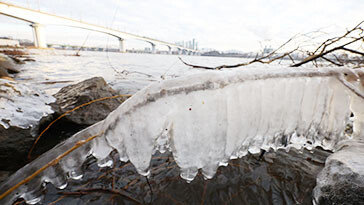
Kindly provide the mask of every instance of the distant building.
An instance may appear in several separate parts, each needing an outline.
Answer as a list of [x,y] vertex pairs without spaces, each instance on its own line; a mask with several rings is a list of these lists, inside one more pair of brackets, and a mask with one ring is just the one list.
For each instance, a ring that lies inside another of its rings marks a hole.
[[151,49],[152,48],[146,47],[145,46],[144,52],[147,53],[151,53],[152,52]]
[[263,53],[266,54],[273,52],[273,47],[272,49],[269,45],[269,47],[265,47],[263,50]]
[[16,47],[20,47],[19,41],[17,40],[15,40],[7,38],[3,37],[5,38],[0,38],[0,46],[9,46]]
[[198,43],[194,38],[192,40],[188,41],[184,41],[176,42],[175,44],[179,46],[191,49],[193,49],[197,50],[198,46],[197,47]]

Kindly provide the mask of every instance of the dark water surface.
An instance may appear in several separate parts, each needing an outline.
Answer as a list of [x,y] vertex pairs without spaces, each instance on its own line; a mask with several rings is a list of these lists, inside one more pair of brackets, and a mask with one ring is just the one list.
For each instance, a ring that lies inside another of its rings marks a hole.
[[113,153],[111,159],[114,163],[111,168],[100,168],[92,156],[82,165],[85,172],[81,180],[71,180],[65,190],[56,189],[52,184],[47,184],[44,191],[42,203],[47,204],[62,204],[66,205],[77,204],[182,204],[312,204],[312,191],[316,183],[316,176],[323,167],[325,160],[330,153],[320,149],[316,149],[312,152],[307,150],[299,151],[292,148],[289,152],[283,150],[267,152],[256,155],[248,155],[240,159],[231,160],[228,166],[219,168],[214,178],[206,181],[200,172],[192,182],[188,183],[179,176],[179,169],[170,153],[155,154],[151,163],[151,175],[149,179],[138,174],[132,164],[119,162],[118,154]]

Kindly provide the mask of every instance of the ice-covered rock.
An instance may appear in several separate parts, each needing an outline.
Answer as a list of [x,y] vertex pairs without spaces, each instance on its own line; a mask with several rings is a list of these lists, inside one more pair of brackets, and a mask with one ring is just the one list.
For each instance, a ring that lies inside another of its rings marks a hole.
[[33,127],[38,123],[41,118],[53,112],[51,108],[48,104],[54,101],[53,97],[47,95],[42,91],[31,88],[24,84],[11,81],[3,79],[0,79],[0,125],[6,129],[13,126],[25,129]]
[[20,167],[24,163],[26,155],[33,143],[34,139],[34,133],[39,122],[42,118],[52,113],[51,107],[47,104],[53,101],[55,99],[50,96],[45,95],[42,91],[32,89],[23,84],[3,79],[0,79],[0,161],[8,163],[0,163],[0,170],[9,170]]
[[327,158],[324,169],[320,173],[317,178],[317,184],[314,190],[315,198],[315,202],[318,204],[359,204],[364,203],[364,141],[354,141],[342,142],[338,151]]
[[[57,115],[61,115],[67,111],[71,110],[76,107],[83,104],[100,98],[109,97],[119,94],[109,86],[102,77],[94,77],[81,82],[76,84],[67,86],[63,88],[57,93],[53,96],[56,98],[56,102],[50,104]],[[82,108],[75,111],[64,117],[71,122],[78,124],[85,125],[91,125],[95,123],[104,119],[108,114],[119,106],[126,98],[114,98],[116,99],[111,99],[94,103]]]
[[[255,154],[263,150],[293,147],[297,149],[304,147],[308,149],[318,146],[328,149],[333,149],[339,141],[348,138],[344,133],[351,112],[357,115],[356,105],[363,103],[363,94],[358,83],[363,70],[335,69],[288,69],[229,71],[220,72],[214,71],[156,83],[138,92],[115,110],[104,120],[80,132],[14,174],[0,189],[1,194],[21,180],[77,144],[76,143],[96,134],[95,139],[72,152],[61,160],[58,164],[47,169],[26,186],[22,186],[2,200],[9,201],[20,196],[28,201],[38,197],[44,180],[52,183],[61,188],[66,185],[66,177],[78,178],[83,175],[81,165],[90,153],[98,159],[100,166],[110,166],[109,155],[112,150],[117,150],[121,161],[130,160],[141,175],[148,175],[150,162],[153,153],[157,151],[163,152],[167,150],[171,151],[175,160],[181,171],[181,177],[189,181],[193,180],[200,168],[205,178],[212,178],[218,166],[226,166],[230,159],[242,157],[249,152]],[[355,127],[358,119],[354,117],[354,132],[361,132]]]

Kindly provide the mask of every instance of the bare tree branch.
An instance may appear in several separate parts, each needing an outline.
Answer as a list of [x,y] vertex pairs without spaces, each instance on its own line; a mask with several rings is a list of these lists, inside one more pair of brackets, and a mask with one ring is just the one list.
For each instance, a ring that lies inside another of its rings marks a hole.
[[[223,65],[215,67],[212,67],[197,65],[190,64],[186,62],[181,58],[179,57],[182,63],[193,68],[199,68],[213,70],[219,70],[225,68],[234,68],[244,66],[246,66],[250,64],[258,62],[264,64],[268,64],[279,59],[281,59],[291,54],[296,51],[297,51],[298,48],[292,50],[288,52],[282,54],[273,58],[270,57],[272,57],[281,49],[294,39],[297,35],[295,35],[276,49],[266,55],[264,55],[260,57],[257,57],[260,55],[256,54],[256,56],[253,60],[248,62],[231,65]],[[268,59],[270,60],[265,60]]]
[[344,49],[344,47],[360,40],[364,39],[364,37],[359,37],[349,42],[337,47],[333,48],[329,50],[316,55],[312,55],[308,57],[299,63],[290,66],[293,67],[298,67],[302,65],[317,59],[322,57],[332,52],[337,50]]
[[358,54],[364,56],[364,53],[362,52],[361,52],[354,50],[346,48],[343,48],[341,49],[352,53]]
[[281,59],[289,55],[298,49],[295,49],[291,51],[278,56],[271,59],[267,61],[264,61],[264,60],[267,56],[262,57],[245,63],[236,64],[232,65],[223,65],[215,67],[202,66],[198,65],[193,65],[186,62],[181,58],[180,57],[178,58],[182,61],[181,62],[188,66],[195,68],[209,69],[212,70],[220,70],[224,68],[234,68],[244,66],[258,62],[264,64],[269,64],[276,60]]
[[352,29],[347,31],[344,35],[341,36],[328,39],[321,44],[313,53],[314,54],[316,54],[317,51],[321,49],[320,54],[321,54],[325,51],[328,46],[333,44],[348,36],[348,35],[357,30],[363,30],[360,27],[361,24],[364,23],[364,21],[362,21]]
[[295,62],[291,55],[289,54],[288,56],[292,62],[293,63],[295,64]]
[[320,58],[322,58],[327,61],[337,66],[343,66],[343,64],[337,63],[334,61],[327,58],[323,56]]
[[[308,51],[303,48],[313,44],[305,45],[310,42],[304,41],[304,45],[300,44],[297,48],[279,55],[278,51],[282,50],[294,39],[296,39],[298,35],[294,36],[273,51],[265,55],[263,53],[260,58],[258,52],[254,59],[250,61],[242,63],[231,65],[221,65],[216,67],[212,67],[200,65],[194,65],[186,62],[181,58],[179,58],[184,64],[193,68],[197,68],[215,70],[219,70],[223,68],[234,68],[238,67],[245,66],[255,63],[259,63],[268,64],[280,59],[281,60],[287,57],[292,61],[291,67],[298,67],[310,62],[318,68],[321,64],[319,60],[322,59],[336,66],[342,66],[346,64],[351,64],[357,62],[359,66],[364,61],[358,58],[344,57],[348,59],[338,58],[334,53],[339,50],[356,54],[364,56],[364,53],[360,51],[351,49],[345,46],[353,45],[360,41],[364,41],[364,35],[363,37],[364,29],[361,27],[364,23],[363,20],[352,29],[346,31],[342,36],[333,37],[328,39],[323,42],[313,51]],[[297,63],[291,54],[295,52],[299,52],[304,53],[305,58]],[[300,35],[300,37],[310,38],[311,43],[315,37],[308,35],[316,32],[312,32],[310,33]],[[334,56],[334,59],[326,56],[326,55],[331,54]]]

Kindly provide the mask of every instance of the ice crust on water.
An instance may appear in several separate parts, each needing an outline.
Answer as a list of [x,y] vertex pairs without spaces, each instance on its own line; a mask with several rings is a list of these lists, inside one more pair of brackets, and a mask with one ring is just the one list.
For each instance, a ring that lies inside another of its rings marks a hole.
[[56,100],[51,96],[46,95],[45,93],[39,90],[29,88],[27,85],[3,79],[0,79],[0,125],[7,129],[11,126],[19,127],[25,129],[32,127],[38,123],[41,118],[50,114],[54,112],[48,104]]
[[[60,161],[58,165],[51,167],[41,174],[41,179],[31,183],[51,182],[61,189],[67,184],[67,176],[76,179],[82,177],[81,165],[90,154],[97,158],[99,166],[111,166],[109,155],[112,150],[117,150],[122,161],[130,160],[141,175],[150,175],[149,166],[153,152],[170,150],[181,171],[181,177],[189,181],[193,180],[200,169],[206,179],[212,178],[219,166],[226,166],[229,160],[244,156],[249,152],[258,153],[263,150],[295,147],[299,149],[303,147],[310,148],[320,146],[326,149],[333,149],[337,142],[345,138],[344,131],[351,112],[356,116],[363,106],[363,100],[347,87],[361,87],[357,82],[348,82],[344,85],[343,80],[347,74],[358,76],[348,69],[282,69],[211,72],[156,83],[138,92],[102,121],[80,132],[17,172],[0,188],[1,194],[15,184],[71,147],[77,142],[93,135],[102,134],[94,140],[82,146]],[[26,186],[20,186],[19,192],[36,196],[33,192],[27,192]],[[12,200],[16,195],[9,195],[6,200]],[[360,114],[356,121],[364,122]]]

